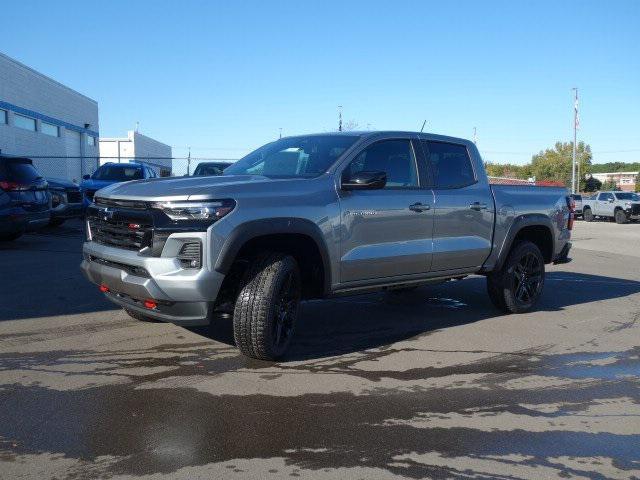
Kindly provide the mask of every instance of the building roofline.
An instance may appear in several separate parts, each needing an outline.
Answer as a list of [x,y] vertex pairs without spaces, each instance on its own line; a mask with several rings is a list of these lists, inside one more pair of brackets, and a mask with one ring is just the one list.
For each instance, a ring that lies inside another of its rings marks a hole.
[[1,52],[0,53],[0,57],[4,58],[11,62],[16,64],[21,67],[40,77],[61,87],[79,96],[96,104],[97,106],[98,102],[97,101],[67,86],[40,72],[9,56]]

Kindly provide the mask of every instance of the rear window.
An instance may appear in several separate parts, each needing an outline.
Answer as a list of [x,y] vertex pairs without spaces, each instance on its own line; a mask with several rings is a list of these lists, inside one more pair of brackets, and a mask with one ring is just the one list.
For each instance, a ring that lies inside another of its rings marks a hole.
[[227,164],[201,164],[197,166],[197,167],[194,173],[195,176],[206,176],[210,175],[214,176],[218,176],[223,174],[223,170],[229,165]]
[[467,149],[464,145],[450,143],[430,141],[422,141],[422,142],[433,176],[435,188],[458,188],[470,185],[476,182],[475,175]]
[[14,162],[2,162],[0,165],[0,179],[10,181],[21,183],[29,183],[39,178],[42,178],[36,169],[30,163]]

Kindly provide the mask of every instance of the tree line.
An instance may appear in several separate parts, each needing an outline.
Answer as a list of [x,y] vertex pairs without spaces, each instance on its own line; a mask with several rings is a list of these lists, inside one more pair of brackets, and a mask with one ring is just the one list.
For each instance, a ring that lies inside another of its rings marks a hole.
[[[534,178],[538,181],[559,181],[570,187],[572,176],[572,164],[573,142],[556,142],[553,148],[548,148],[532,156],[531,162],[525,165],[485,163],[486,168],[489,176],[525,179]],[[616,189],[614,182],[605,182],[610,184],[606,185],[594,178],[584,178],[588,174],[610,172],[633,171],[640,171],[640,163],[611,162],[603,164],[592,164],[592,154],[590,146],[582,142],[577,142],[576,156],[579,166],[579,190],[587,192],[603,189]],[[636,189],[640,189],[640,177],[636,182]]]

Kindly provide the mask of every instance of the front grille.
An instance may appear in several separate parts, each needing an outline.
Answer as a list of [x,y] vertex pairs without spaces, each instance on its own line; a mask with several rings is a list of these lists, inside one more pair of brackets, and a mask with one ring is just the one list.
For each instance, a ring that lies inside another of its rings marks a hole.
[[117,207],[129,209],[140,210],[145,210],[149,208],[147,202],[142,201],[124,200],[110,199],[99,197],[95,198],[95,204],[98,206],[113,207]]
[[66,190],[67,202],[70,203],[81,203],[82,201],[82,196],[81,192],[77,189],[70,188]]
[[88,221],[92,239],[97,243],[125,249],[138,251],[145,247],[150,247],[152,244],[152,226],[138,223],[124,221],[108,220],[98,217],[89,217]]
[[635,215],[640,215],[640,204],[632,204],[631,209],[631,215],[637,216]]

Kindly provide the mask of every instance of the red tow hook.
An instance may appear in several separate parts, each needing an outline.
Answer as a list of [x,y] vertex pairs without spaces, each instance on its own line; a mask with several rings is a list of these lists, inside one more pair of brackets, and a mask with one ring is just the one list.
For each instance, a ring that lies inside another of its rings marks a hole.
[[103,293],[108,293],[110,290],[106,285],[102,284],[100,285],[99,286],[99,290]]
[[157,305],[157,302],[153,300],[149,299],[148,299],[144,301],[144,304],[145,308],[150,309],[156,309]]

